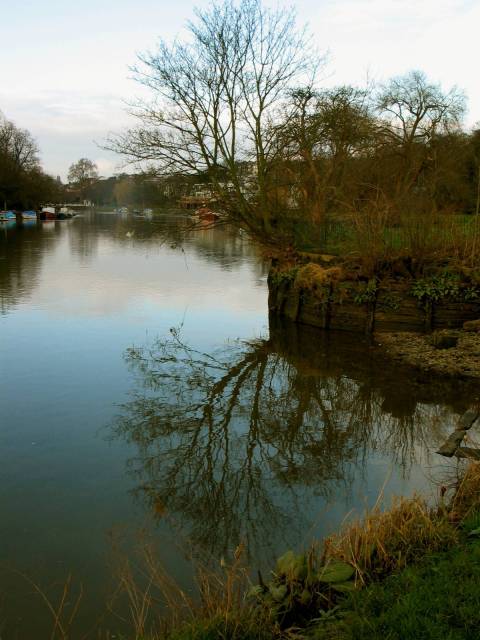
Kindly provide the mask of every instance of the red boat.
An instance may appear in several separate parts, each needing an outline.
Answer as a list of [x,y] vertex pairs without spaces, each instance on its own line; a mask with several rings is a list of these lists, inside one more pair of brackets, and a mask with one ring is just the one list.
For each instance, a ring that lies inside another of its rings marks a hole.
[[196,210],[194,215],[201,220],[210,221],[214,221],[220,219],[220,214],[211,210],[207,206],[203,206]]
[[45,207],[41,210],[40,215],[40,219],[43,220],[51,220],[56,219],[55,207]]

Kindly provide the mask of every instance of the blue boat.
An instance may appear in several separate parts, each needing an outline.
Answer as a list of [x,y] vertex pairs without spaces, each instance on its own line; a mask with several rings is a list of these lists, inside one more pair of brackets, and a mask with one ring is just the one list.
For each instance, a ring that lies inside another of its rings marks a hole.
[[37,219],[37,215],[35,211],[29,210],[30,211],[26,211],[22,212],[22,219],[25,220],[35,220]]
[[16,214],[12,211],[0,211],[0,221],[15,221],[16,219]]

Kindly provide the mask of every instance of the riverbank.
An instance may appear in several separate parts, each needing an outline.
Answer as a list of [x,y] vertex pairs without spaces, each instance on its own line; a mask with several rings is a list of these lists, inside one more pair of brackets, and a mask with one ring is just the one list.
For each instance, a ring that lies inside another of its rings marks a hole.
[[436,640],[472,640],[480,637],[480,595],[478,591],[478,582],[480,578],[480,544],[476,538],[464,536],[458,546],[446,552],[427,557],[420,563],[407,569],[398,575],[391,576],[382,584],[374,585],[362,592],[353,594],[336,613],[336,620],[319,623],[311,638],[318,640],[406,640],[417,640],[421,638]]
[[428,332],[447,329],[461,329],[464,323],[480,319],[480,274],[475,270],[443,263],[422,268],[413,261],[408,259],[386,262],[376,266],[373,271],[367,271],[361,264],[329,256],[318,255],[313,262],[310,255],[304,263],[302,258],[290,263],[273,262],[268,278],[269,294],[269,310],[271,314],[297,322],[329,330],[343,330],[371,335],[375,332]]
[[274,263],[269,274],[269,311],[271,316],[330,331],[346,331],[374,337],[374,342],[393,361],[429,374],[467,379],[478,379],[480,375],[480,286],[479,273],[469,269],[438,267],[427,273],[417,273],[410,263],[382,265],[384,270],[370,277],[332,256],[317,256],[314,262],[283,264]]
[[268,638],[326,640],[336,639],[351,640],[371,639],[414,640],[418,638],[468,640],[479,637],[480,619],[480,594],[477,587],[480,576],[480,464],[472,463],[455,485],[450,496],[447,484],[441,487],[437,506],[433,507],[417,496],[395,500],[390,509],[383,511],[377,506],[360,521],[348,523],[337,533],[300,556],[289,551],[279,559],[269,578],[259,575],[259,581],[246,595],[241,593],[246,573],[239,567],[239,555],[214,578],[203,584],[203,607],[191,612],[191,619],[169,631],[151,636],[151,640],[264,640]]
[[[307,630],[297,630],[284,637],[314,640],[416,640],[420,638],[432,640],[473,640],[479,637],[480,619],[480,594],[478,590],[478,582],[480,578],[480,543],[477,539],[464,536],[461,543],[454,549],[427,557],[421,562],[388,579],[382,584],[376,584],[364,590],[350,595],[332,614],[321,617]],[[231,638],[237,640],[270,640],[277,637],[276,631],[265,628],[257,620],[246,617],[241,625],[229,626],[223,619],[210,623],[199,623],[169,636],[169,640],[211,640]]]
[[460,330],[446,330],[427,334],[411,332],[404,332],[382,333],[375,336],[376,343],[390,359],[400,364],[412,367],[422,372],[439,376],[455,377],[462,379],[480,379],[480,333]]

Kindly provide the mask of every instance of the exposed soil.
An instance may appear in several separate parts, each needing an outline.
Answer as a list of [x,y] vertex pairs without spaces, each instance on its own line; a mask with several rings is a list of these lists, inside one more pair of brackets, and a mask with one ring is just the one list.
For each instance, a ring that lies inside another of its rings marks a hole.
[[[430,334],[426,334],[407,332],[383,333],[376,334],[375,338],[377,345],[381,347],[389,357],[400,363],[412,366],[422,371],[438,375],[451,376],[462,378],[480,378],[480,332],[468,332],[461,330],[449,330]],[[438,348],[434,346],[435,338],[442,334],[458,339],[456,346],[448,348]]]

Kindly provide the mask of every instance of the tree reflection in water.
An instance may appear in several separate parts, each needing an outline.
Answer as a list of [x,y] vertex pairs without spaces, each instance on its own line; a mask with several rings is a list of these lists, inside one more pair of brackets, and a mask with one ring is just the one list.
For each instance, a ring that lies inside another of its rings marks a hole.
[[[276,325],[271,321],[270,338],[231,344],[213,353],[204,353],[184,344],[179,331],[172,329],[170,338],[145,347],[128,349],[125,358],[135,375],[137,387],[114,423],[114,435],[138,446],[138,455],[130,461],[131,471],[136,476],[139,491],[160,518],[167,512],[196,545],[216,555],[227,552],[242,540],[250,550],[269,547],[284,540],[303,540],[316,515],[309,500],[315,498],[317,507],[341,498],[354,480],[362,476],[371,455],[386,456],[406,472],[427,443],[431,448],[448,428],[453,415],[466,407],[457,387],[418,384],[411,376],[381,366],[371,349],[354,338],[327,335],[294,324]],[[458,405],[451,410],[446,406],[450,399]]]

